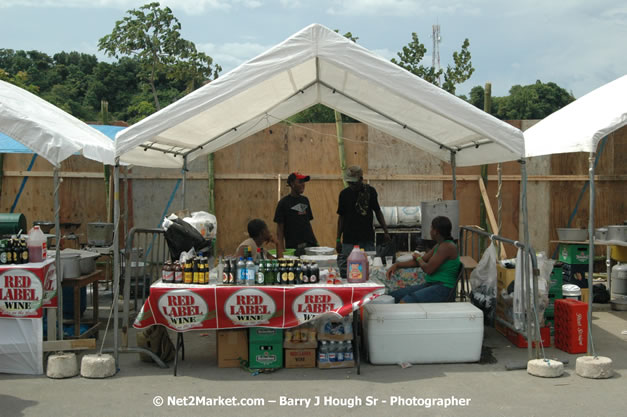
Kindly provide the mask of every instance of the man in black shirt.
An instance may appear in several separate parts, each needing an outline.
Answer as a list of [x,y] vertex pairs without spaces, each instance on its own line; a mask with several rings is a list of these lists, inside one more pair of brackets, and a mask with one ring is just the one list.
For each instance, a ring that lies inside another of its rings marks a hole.
[[277,224],[277,257],[281,259],[285,248],[296,248],[296,255],[304,254],[304,247],[317,246],[317,241],[310,223],[313,218],[311,207],[308,199],[303,194],[305,187],[305,182],[309,181],[311,177],[295,172],[289,175],[287,181],[288,185],[291,189],[291,192],[280,200],[276,208],[274,220]]
[[350,185],[340,192],[337,214],[338,219],[336,249],[338,253],[338,263],[342,277],[346,275],[346,260],[355,244],[367,251],[375,251],[374,238],[373,214],[376,216],[384,231],[384,237],[387,242],[390,238],[383,214],[379,205],[377,192],[373,187],[363,182],[363,170],[358,166],[351,166],[345,172],[344,179]]

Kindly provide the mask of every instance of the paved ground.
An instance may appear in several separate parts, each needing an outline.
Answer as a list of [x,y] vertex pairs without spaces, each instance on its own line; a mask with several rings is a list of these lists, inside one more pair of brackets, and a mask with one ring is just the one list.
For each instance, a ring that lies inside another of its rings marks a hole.
[[[627,393],[627,334],[627,312],[615,312],[602,305],[594,312],[593,329],[598,354],[613,359],[616,375],[608,380],[591,380],[578,377],[575,372],[576,357],[552,348],[547,349],[547,356],[570,360],[564,376],[557,379],[543,379],[528,375],[525,370],[507,371],[504,364],[515,362],[526,363],[527,350],[514,347],[492,328],[486,328],[484,347],[496,358],[496,363],[415,365],[405,369],[395,366],[377,366],[362,364],[361,375],[357,375],[355,370],[283,369],[271,374],[252,375],[243,369],[220,369],[216,367],[215,332],[186,334],[186,360],[179,365],[179,377],[172,376],[172,368],[165,370],[138,360],[137,354],[121,354],[120,369],[116,376],[102,380],[92,380],[79,377],[55,381],[44,376],[24,376],[0,374],[0,416],[187,416],[205,415],[234,416],[281,416],[285,415],[338,416],[352,415],[367,416],[421,415],[450,416],[627,416],[625,397]],[[238,399],[247,398],[262,404],[250,407],[227,404],[231,397]],[[156,407],[157,396],[166,403]],[[192,404],[205,399],[206,405]],[[281,404],[282,399],[293,404]]]

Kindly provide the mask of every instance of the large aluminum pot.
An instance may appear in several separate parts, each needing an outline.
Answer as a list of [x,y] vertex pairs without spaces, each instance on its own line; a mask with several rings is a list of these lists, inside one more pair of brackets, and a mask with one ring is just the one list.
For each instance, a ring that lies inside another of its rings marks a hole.
[[564,241],[584,241],[588,239],[588,229],[572,228],[556,228],[559,240]]
[[595,231],[595,239],[598,240],[607,240],[608,229],[606,228],[597,228]]
[[93,246],[104,247],[109,246],[113,243],[114,223],[92,222],[87,225],[88,244]]
[[80,254],[76,253],[65,253],[61,252],[60,257],[61,257],[61,261],[62,279],[71,278],[77,278],[81,276],[80,265]]
[[608,235],[607,236],[608,240],[627,241],[627,225],[609,225],[611,226],[607,226],[608,231]]

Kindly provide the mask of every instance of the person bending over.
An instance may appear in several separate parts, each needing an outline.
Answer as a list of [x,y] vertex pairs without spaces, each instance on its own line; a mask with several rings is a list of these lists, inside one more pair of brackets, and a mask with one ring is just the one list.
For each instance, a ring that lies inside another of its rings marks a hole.
[[452,225],[449,219],[443,216],[438,216],[433,219],[430,232],[431,239],[436,241],[436,245],[423,256],[413,253],[411,260],[394,264],[387,272],[387,279],[399,268],[419,266],[426,274],[425,283],[396,290],[389,294],[394,297],[396,303],[415,303],[446,302],[449,296],[456,286],[460,263],[457,247],[451,235]]

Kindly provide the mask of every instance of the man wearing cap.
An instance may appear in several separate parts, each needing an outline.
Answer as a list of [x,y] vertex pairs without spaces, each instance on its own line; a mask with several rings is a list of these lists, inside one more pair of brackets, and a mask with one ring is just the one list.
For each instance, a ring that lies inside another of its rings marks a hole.
[[311,207],[308,198],[302,195],[305,188],[305,183],[309,181],[310,177],[293,171],[288,177],[287,182],[291,190],[289,194],[282,198],[277,205],[275,212],[274,220],[277,224],[277,257],[281,259],[285,248],[296,248],[296,255],[304,254],[304,247],[317,246],[317,241],[310,223],[313,218]]
[[358,166],[351,166],[344,172],[344,178],[349,186],[340,192],[337,212],[338,216],[336,249],[338,253],[338,264],[343,277],[346,273],[346,260],[355,244],[367,251],[375,251],[374,238],[373,214],[376,216],[384,231],[384,237],[387,242],[390,238],[383,214],[379,205],[377,192],[373,187],[363,182],[363,170]]

